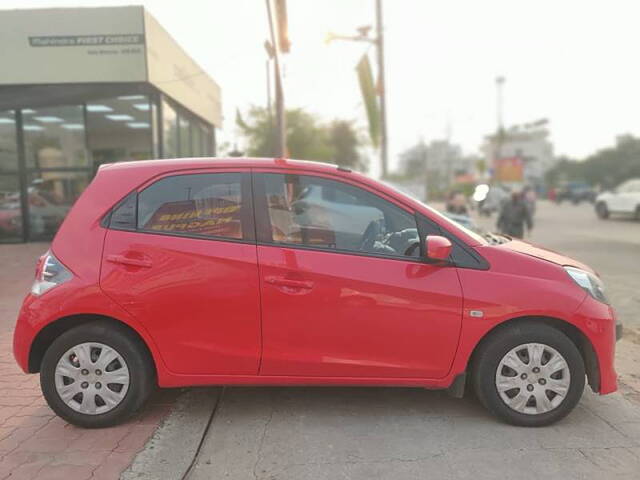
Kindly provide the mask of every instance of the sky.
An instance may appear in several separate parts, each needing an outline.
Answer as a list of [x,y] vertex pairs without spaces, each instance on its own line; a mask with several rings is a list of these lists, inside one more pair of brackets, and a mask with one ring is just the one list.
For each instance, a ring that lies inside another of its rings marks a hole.
[[[495,76],[505,76],[504,116],[507,126],[548,117],[556,154],[579,158],[613,144],[617,135],[625,133],[640,134],[640,69],[638,61],[640,1],[541,0],[384,0],[388,129],[391,166],[397,165],[397,155],[421,139],[428,141],[449,137],[468,153],[477,152],[485,135],[496,129]],[[28,8],[143,4],[188,53],[221,85],[225,121],[219,136],[222,141],[236,141],[235,108],[246,111],[251,104],[266,104],[266,54],[262,44],[268,35],[265,0],[0,0],[0,8]],[[324,42],[327,32],[353,34],[358,26],[375,24],[375,0],[288,0],[289,36],[293,46],[285,59],[285,99],[288,107],[302,107],[326,120],[337,118],[351,119],[366,133],[366,119],[354,65],[368,48],[374,62],[374,50],[361,42]]]

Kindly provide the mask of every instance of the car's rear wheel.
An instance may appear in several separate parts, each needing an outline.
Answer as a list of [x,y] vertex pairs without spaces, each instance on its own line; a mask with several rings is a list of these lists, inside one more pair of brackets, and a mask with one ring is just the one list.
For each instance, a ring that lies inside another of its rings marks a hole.
[[490,412],[507,422],[515,425],[536,427],[550,424],[559,420],[571,412],[578,402],[584,389],[585,381],[585,369],[583,360],[574,343],[562,332],[545,324],[533,322],[524,322],[506,327],[492,335],[480,347],[474,358],[473,373],[474,388],[479,399]]
[[599,218],[602,219],[607,219],[609,216],[609,211],[607,205],[603,202],[598,202],[596,206],[596,212]]
[[65,332],[52,343],[44,355],[41,366],[41,387],[46,400],[55,413],[70,423],[87,428],[107,427],[121,422],[137,411],[144,403],[154,388],[155,374],[152,363],[143,344],[123,326],[109,322],[98,321],[82,325]]

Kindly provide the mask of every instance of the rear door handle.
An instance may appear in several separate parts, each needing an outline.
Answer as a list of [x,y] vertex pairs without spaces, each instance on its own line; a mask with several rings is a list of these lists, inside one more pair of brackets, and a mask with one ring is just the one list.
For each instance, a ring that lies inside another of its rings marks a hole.
[[289,279],[284,277],[270,276],[265,277],[265,281],[270,284],[278,286],[282,286],[291,288],[308,289],[313,289],[314,283],[310,281],[298,280]]
[[139,259],[128,257],[121,255],[112,254],[106,256],[106,260],[112,263],[120,264],[124,265],[140,267],[144,267],[148,268],[152,266],[152,261],[144,259]]

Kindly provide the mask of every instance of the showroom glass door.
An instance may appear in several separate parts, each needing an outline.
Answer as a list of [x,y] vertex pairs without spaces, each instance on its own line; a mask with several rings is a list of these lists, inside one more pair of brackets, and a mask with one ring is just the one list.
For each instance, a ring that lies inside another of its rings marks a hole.
[[18,163],[16,116],[13,110],[0,111],[0,243],[23,241],[22,214],[20,191],[19,162]]
[[22,123],[27,198],[28,224],[25,223],[27,241],[50,240],[55,234],[74,202],[90,181],[91,167],[86,145],[84,105],[78,104],[22,110]]

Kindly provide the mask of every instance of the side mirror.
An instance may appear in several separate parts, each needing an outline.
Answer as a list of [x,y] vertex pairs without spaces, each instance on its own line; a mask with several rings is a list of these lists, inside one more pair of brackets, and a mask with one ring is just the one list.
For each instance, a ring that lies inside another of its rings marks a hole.
[[452,245],[450,240],[442,236],[428,235],[425,240],[425,253],[427,259],[439,262],[446,262],[449,258],[452,249]]

